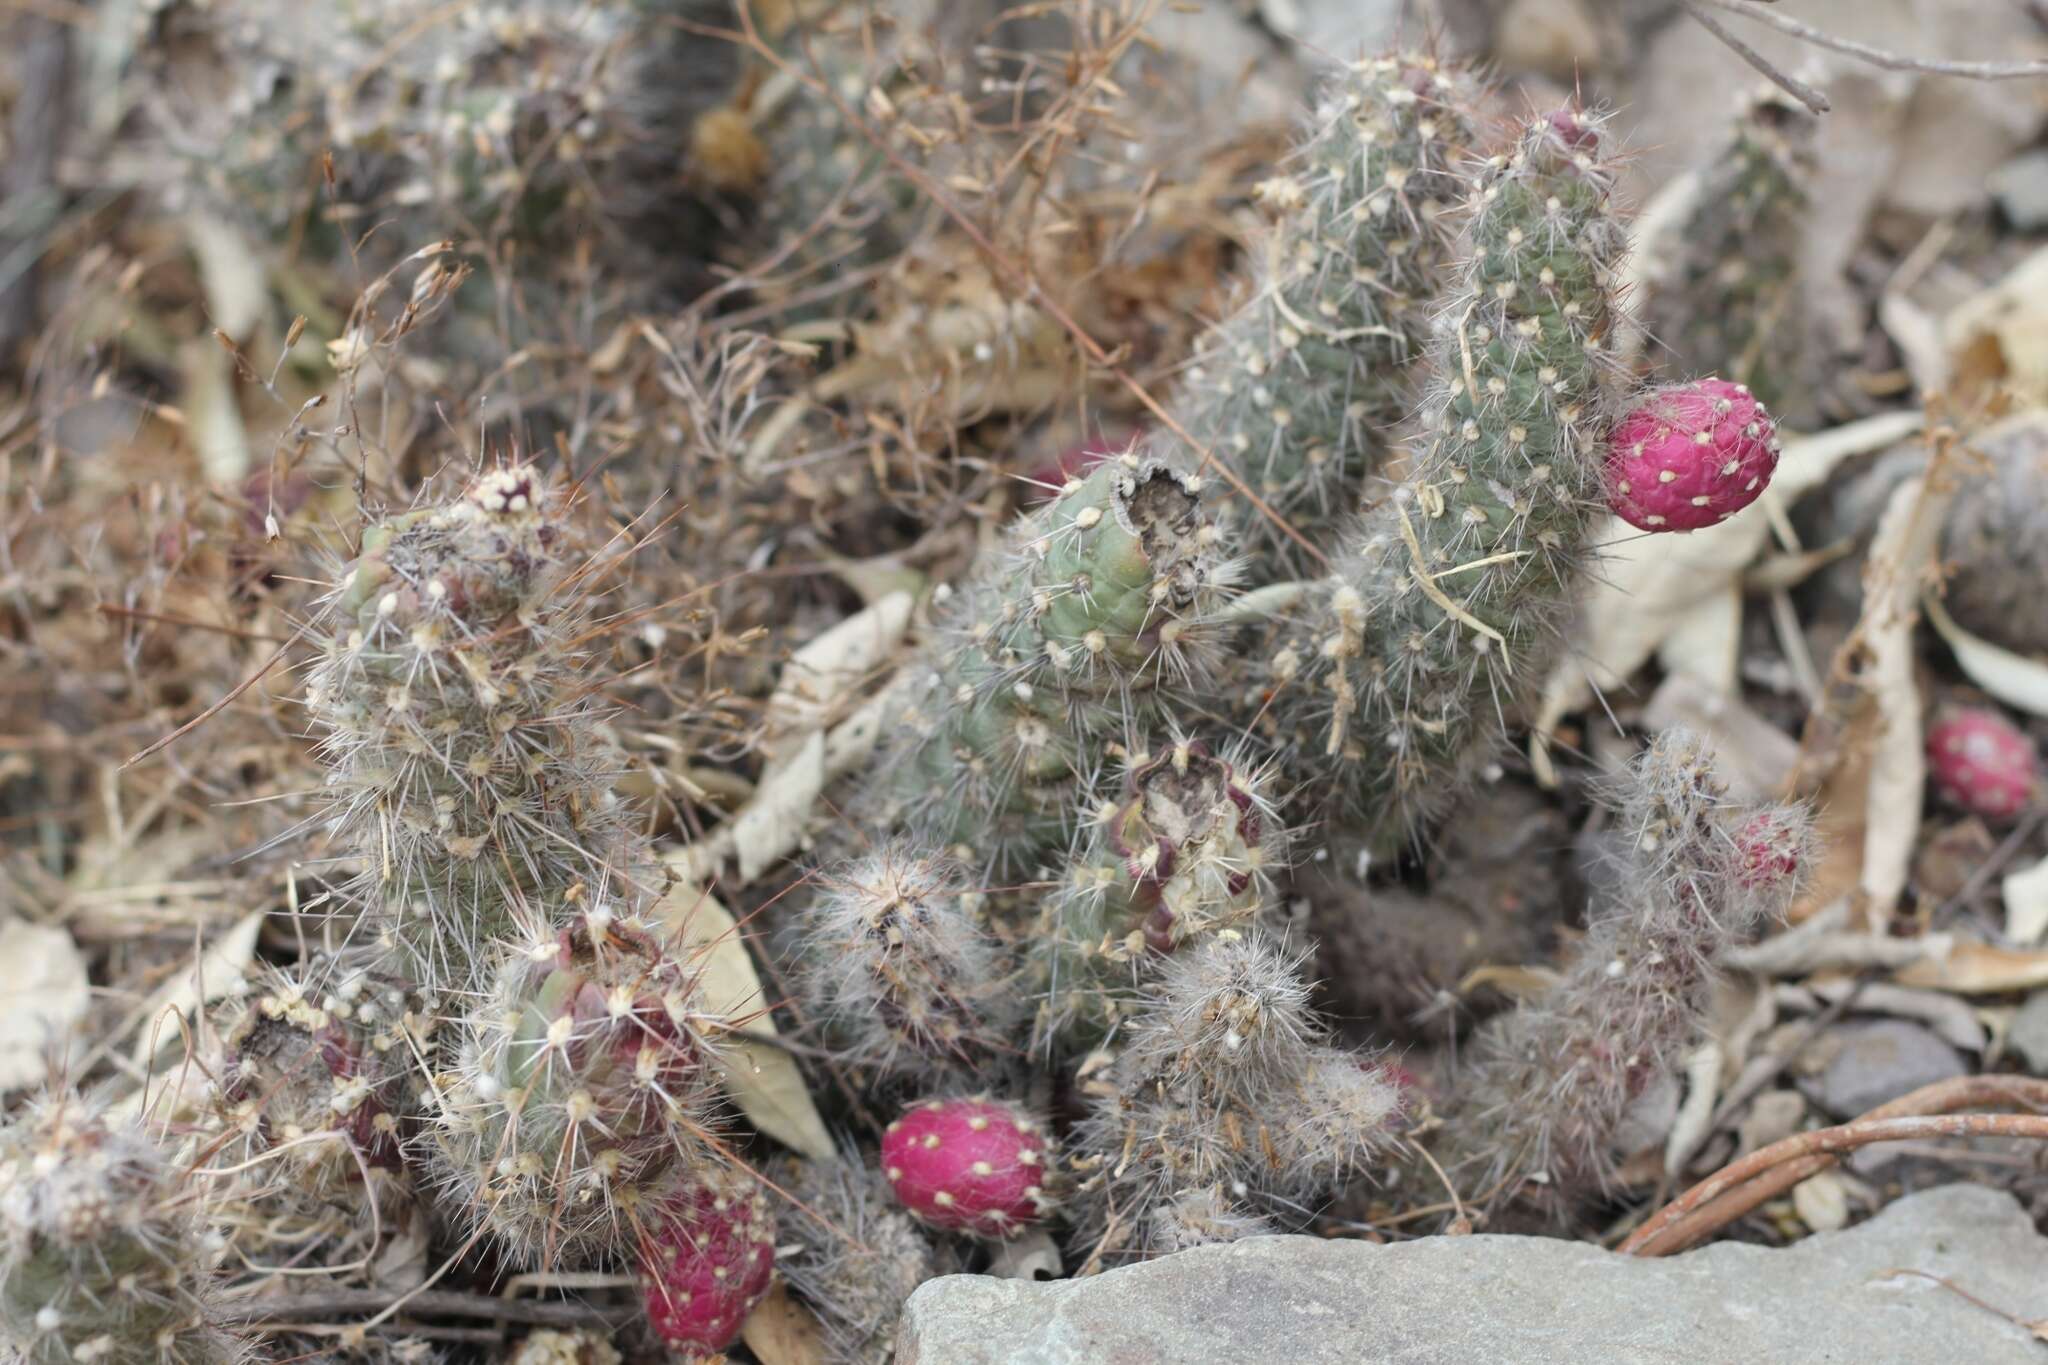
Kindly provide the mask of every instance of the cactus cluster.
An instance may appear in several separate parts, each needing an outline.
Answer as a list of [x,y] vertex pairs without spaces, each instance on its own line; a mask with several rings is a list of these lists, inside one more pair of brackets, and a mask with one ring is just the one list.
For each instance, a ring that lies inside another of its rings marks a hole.
[[[702,959],[655,910],[666,878],[611,788],[617,767],[591,677],[595,560],[565,518],[565,497],[530,465],[486,469],[455,498],[374,522],[319,618],[308,699],[330,766],[331,836],[362,868],[344,889],[346,963],[375,956],[399,976],[393,988],[439,1018],[431,1036],[404,1035],[407,1153],[448,1223],[477,1233],[517,1264],[549,1268],[641,1266],[661,1304],[651,1312],[664,1334],[720,1350],[764,1286],[774,1243],[754,1189],[734,1171],[721,1134],[726,1022],[703,1005]],[[354,1082],[377,1053],[358,1036],[383,1020],[280,989],[262,996],[238,1047],[251,1064],[320,1063]],[[330,1107],[362,1086],[330,1086],[261,1110],[263,1124],[296,1123],[331,1090]],[[366,1121],[372,1139],[386,1130],[376,1113]]]
[[1145,1254],[1244,1235],[1270,1217],[1327,1195],[1389,1142],[1404,1105],[1401,1087],[1379,1059],[1332,1046],[1312,1011],[1297,959],[1263,935],[1230,933],[1169,959],[1136,1006],[1117,1043],[1114,1064],[1084,1084],[1090,1111],[1075,1132],[1081,1220],[1106,1256]]
[[1490,1022],[1479,1038],[1480,1059],[1460,1081],[1450,1124],[1459,1168],[1484,1175],[1484,1187],[1503,1200],[1524,1196],[1559,1221],[1568,1221],[1583,1201],[1607,1189],[1623,1156],[1613,1148],[1631,1106],[1660,1081],[1671,1078],[1703,1032],[1718,953],[1787,910],[1811,861],[1809,819],[1798,807],[1752,807],[1726,797],[1702,742],[1678,730],[1662,735],[1605,795],[1620,824],[1621,844],[1606,896],[1591,908],[1586,932],[1555,987]]
[[1514,705],[1558,645],[1558,623],[1587,560],[1601,508],[1603,438],[1619,413],[1621,374],[1611,352],[1626,231],[1609,202],[1614,171],[1597,121],[1569,108],[1530,120],[1510,150],[1490,159],[1475,190],[1466,259],[1441,303],[1422,404],[1422,450],[1412,479],[1365,516],[1273,662],[1284,729],[1317,785],[1335,788],[1338,807],[1394,834],[1405,833],[1452,792],[1477,759],[1492,752]]
[[77,1094],[53,1097],[0,1132],[0,1351],[26,1365],[62,1365],[79,1360],[131,1365],[176,1361],[202,1365],[233,1365],[250,1357],[250,1345],[224,1329],[214,1268],[221,1249],[206,1227],[207,1181],[171,1158],[143,1128],[97,1113]]
[[[1422,354],[1452,256],[1454,212],[1465,191],[1460,166],[1475,142],[1470,78],[1419,54],[1398,54],[1361,63],[1326,86],[1317,111],[1283,173],[1260,184],[1259,195],[1277,215],[1276,231],[1265,244],[1252,300],[1214,331],[1185,386],[1177,414],[1190,431],[1202,434],[1275,515],[1313,543],[1358,510],[1364,477],[1384,464],[1389,435],[1411,405],[1409,362]],[[1306,557],[1271,517],[1246,517],[1251,553],[1260,571],[1298,571]]]
[[1066,843],[1076,799],[1099,768],[1106,742],[1156,719],[1161,689],[1190,682],[1213,660],[1220,634],[1217,613],[1235,577],[1221,529],[1203,501],[1204,481],[1165,458],[1133,450],[1101,462],[1011,529],[1005,547],[952,596],[931,647],[914,666],[897,718],[902,737],[878,762],[906,828],[929,843],[962,848],[969,864],[995,875],[1029,868],[1044,851]]

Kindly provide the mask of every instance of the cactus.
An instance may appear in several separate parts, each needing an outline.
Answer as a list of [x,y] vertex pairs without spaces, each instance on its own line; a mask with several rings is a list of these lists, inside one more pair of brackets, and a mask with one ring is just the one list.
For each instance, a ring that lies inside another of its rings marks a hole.
[[1709,756],[1699,741],[1676,730],[1659,737],[1606,796],[1629,840],[1607,899],[1592,908],[1585,937],[1573,953],[1558,985],[1491,1023],[1479,1035],[1480,1060],[1458,1086],[1461,1103],[1447,1130],[1455,1141],[1452,1166],[1485,1167],[1484,1184],[1508,1199],[1521,1192],[1560,1222],[1612,1182],[1617,1158],[1612,1146],[1632,1103],[1675,1069],[1701,1036],[1718,953],[1788,907],[1811,857],[1805,812],[1789,807],[1752,808],[1728,801],[1713,776]]
[[773,1277],[776,1251],[774,1219],[757,1182],[741,1173],[717,1172],[666,1200],[655,1216],[655,1228],[642,1254],[643,1295],[649,1322],[673,1355],[710,1356],[733,1344],[749,1314],[767,1292]]
[[716,1165],[708,1139],[721,1067],[716,1021],[698,1012],[698,970],[672,956],[653,935],[615,919],[601,905],[571,929],[536,928],[504,954],[487,997],[459,1021],[460,1049],[454,1072],[439,1084],[431,1143],[434,1172],[445,1199],[479,1222],[523,1261],[548,1265],[595,1263],[645,1239],[666,1202],[703,1185]]
[[1612,173],[1595,120],[1568,108],[1530,122],[1511,151],[1490,161],[1469,230],[1471,258],[1444,304],[1422,411],[1426,445],[1413,481],[1369,514],[1274,662],[1284,726],[1309,769],[1302,779],[1387,836],[1412,828],[1498,741],[1514,700],[1537,677],[1559,640],[1558,617],[1568,606],[1601,500],[1601,442],[1614,405],[1617,370],[1607,349],[1617,318],[1616,287],[1626,233],[1608,205]]
[[1328,1045],[1309,1007],[1309,988],[1298,975],[1299,960],[1255,933],[1220,935],[1166,961],[1121,1035],[1121,1048],[1106,1074],[1084,1085],[1091,1107],[1075,1134],[1080,1226],[1104,1253],[1155,1254],[1182,1244],[1191,1228],[1171,1206],[1189,1191],[1209,1190],[1226,1203],[1207,1215],[1228,1228],[1241,1220],[1285,1216],[1359,1169],[1387,1141],[1400,1114],[1402,1090],[1375,1061]]
[[417,1044],[405,991],[362,972],[340,970],[332,960],[318,960],[299,970],[268,968],[228,1034],[223,1093],[226,1124],[243,1135],[252,1154],[283,1147],[292,1175],[281,1187],[292,1195],[335,1196],[400,1167],[402,1094]]
[[224,1365],[248,1359],[248,1345],[222,1329],[212,1267],[217,1255],[204,1226],[205,1205],[199,1179],[172,1162],[141,1130],[94,1115],[76,1095],[53,1098],[0,1131],[0,1356],[32,1365],[85,1361],[140,1365],[169,1361]]
[[1925,734],[1928,771],[1938,796],[1950,805],[1994,823],[2010,823],[2038,798],[2042,785],[2041,763],[2033,741],[2000,712],[1990,707],[1953,708],[1938,717]]
[[1010,983],[1005,950],[984,924],[986,895],[974,889],[966,869],[946,854],[921,850],[900,840],[864,857],[847,860],[818,876],[819,892],[803,920],[797,990],[850,1060],[891,1076],[973,1071],[1016,1049],[1012,1034],[1021,1009]]
[[1118,796],[1101,802],[1091,823],[1079,836],[1061,884],[1041,901],[1037,925],[1025,936],[1027,964],[1041,1004],[1033,1042],[1040,1047],[1091,1042],[1107,1030],[1119,1006],[1113,978],[1135,979],[1139,963],[1220,931],[1248,926],[1269,903],[1286,845],[1266,774],[1211,754],[1205,744],[1176,736],[1156,752],[1134,745]]
[[1606,474],[1610,508],[1628,524],[1649,532],[1683,532],[1718,524],[1750,504],[1763,492],[1776,468],[1780,449],[1771,417],[1744,386],[1710,378],[1656,389],[1635,403],[1609,434]]
[[[1357,510],[1363,476],[1379,466],[1387,430],[1403,417],[1411,401],[1404,370],[1424,350],[1431,310],[1451,257],[1450,211],[1465,195],[1458,167],[1473,141],[1468,80],[1423,55],[1399,54],[1356,62],[1330,81],[1287,172],[1262,183],[1258,193],[1280,216],[1251,299],[1212,334],[1181,392],[1178,415],[1188,430],[1201,434],[1264,502],[1311,540]],[[1269,517],[1245,512],[1250,554],[1260,570],[1292,577],[1304,556]]]
[[1129,452],[1101,463],[1011,530],[1006,554],[990,560],[957,595],[946,624],[911,668],[910,691],[898,711],[902,738],[878,759],[902,819],[922,839],[966,848],[993,872],[1023,869],[1043,850],[1063,842],[1078,789],[1100,759],[1104,734],[1149,718],[1163,685],[1182,684],[1204,672],[1218,645],[1216,610],[1235,576],[1219,530],[1202,505],[1203,482],[1159,458]]
[[888,1124],[880,1151],[884,1175],[895,1198],[913,1216],[930,1227],[996,1239],[1008,1238],[1041,1221],[1053,1207],[1051,1184],[1055,1168],[1043,1125],[1013,1104],[971,1098],[924,1101]]
[[1671,232],[1668,250],[1649,282],[1641,320],[1653,343],[1668,349],[1677,370],[1718,372],[1756,392],[1764,404],[1804,425],[1816,414],[1808,353],[1812,339],[1801,297],[1800,255],[1811,205],[1808,192],[1815,179],[1814,145],[1817,121],[1774,88],[1747,101],[1730,134],[1703,169],[1685,218]]
[[365,866],[349,890],[377,941],[394,952],[398,967],[432,996],[470,988],[487,944],[512,936],[521,921],[544,921],[589,889],[618,898],[652,875],[611,790],[611,762],[594,729],[598,711],[585,680],[587,605],[573,582],[580,555],[538,472],[526,465],[487,470],[450,504],[402,513],[366,530],[358,557],[324,604],[307,700],[328,766],[335,838],[356,850]]
[[788,1187],[799,1208],[784,1221],[784,1252],[777,1266],[796,1291],[815,1310],[825,1328],[826,1358],[830,1365],[884,1365],[893,1358],[895,1329],[904,1304],[921,1282],[960,1269],[960,1259],[896,1203],[875,1161],[853,1153],[842,1160],[801,1162]]

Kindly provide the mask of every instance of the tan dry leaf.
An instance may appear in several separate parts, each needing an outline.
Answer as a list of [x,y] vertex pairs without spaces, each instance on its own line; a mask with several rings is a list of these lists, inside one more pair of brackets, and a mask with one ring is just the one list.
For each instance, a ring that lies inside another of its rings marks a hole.
[[2000,948],[1974,941],[1956,941],[1947,954],[1908,965],[1895,974],[1894,980],[1902,985],[1967,994],[2005,993],[2048,985],[2048,950]]
[[738,885],[745,886],[799,847],[825,784],[825,736],[817,730],[804,735],[786,755],[770,762],[750,802],[729,823],[732,847],[738,870]]
[[1937,598],[1930,594],[1924,603],[1929,620],[1949,646],[1961,670],[1994,698],[2035,716],[2048,716],[2048,664],[2013,652],[1974,635],[1957,624]]
[[766,709],[772,734],[798,736],[821,730],[831,723],[841,702],[863,686],[893,653],[907,631],[914,600],[910,592],[896,591],[825,631],[795,652],[785,665]]
[[2009,874],[2002,879],[2001,888],[2005,911],[2005,932],[2008,939],[2022,946],[2038,944],[2048,927],[2048,858]]
[[[1545,785],[1554,785],[1555,775],[1548,754],[1549,740],[1564,716],[1591,703],[1596,689],[1616,688],[1643,665],[1701,602],[1725,597],[1766,542],[1772,520],[1760,506],[1711,528],[1680,535],[1644,535],[1612,516],[1593,542],[1605,548],[1579,604],[1572,645],[1547,681],[1531,737],[1531,759]],[[1924,420],[1919,413],[1892,412],[1787,443],[1774,480],[1764,497],[1788,506],[1821,482],[1845,459],[1892,445],[1919,430]]]
[[[731,913],[710,893],[687,881],[678,881],[657,907],[657,915],[679,938],[681,945],[704,948],[702,987],[706,1012],[745,1022],[738,1025],[732,1038],[734,1062],[727,1075],[727,1087],[739,1109],[761,1132],[801,1154],[819,1160],[833,1159],[838,1153],[792,1057],[772,1044],[746,1042],[746,1035],[769,1038],[778,1036],[759,978]],[[664,855],[672,864],[681,861],[677,852]]]
[[49,1066],[72,1027],[84,1017],[89,1006],[89,986],[85,964],[70,934],[60,928],[11,920],[0,927],[0,972],[8,983],[8,1006],[0,1012],[0,1093],[39,1085],[49,1076]]
[[205,1005],[226,997],[241,986],[254,956],[257,939],[266,912],[258,909],[243,916],[201,953],[191,970],[182,970],[161,985],[144,1009],[132,1054],[136,1067],[147,1069],[157,1055],[181,1036],[172,1015],[190,1018]]
[[822,1365],[827,1358],[823,1327],[809,1308],[790,1294],[783,1283],[777,1282],[751,1312],[742,1328],[742,1340],[762,1365]]
[[2022,407],[2048,406],[2048,247],[2031,254],[1999,281],[1952,310],[1944,321],[1943,334],[1953,367],[1955,396],[1967,406],[1983,403],[2002,387],[2012,393]]

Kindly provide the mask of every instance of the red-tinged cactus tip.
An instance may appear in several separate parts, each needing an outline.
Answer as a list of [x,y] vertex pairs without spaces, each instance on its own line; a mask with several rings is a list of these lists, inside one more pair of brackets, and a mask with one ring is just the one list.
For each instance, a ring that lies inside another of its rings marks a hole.
[[1936,720],[1926,735],[1929,772],[1939,796],[1948,803],[1990,821],[2009,821],[2018,816],[2032,800],[2040,788],[2041,772],[2038,755],[2030,738],[1999,713],[1986,707],[1951,710]]
[[1041,1126],[1015,1106],[983,1099],[952,1099],[919,1103],[889,1125],[883,1138],[881,1156],[885,1177],[897,1200],[912,1214],[932,1227],[992,1238],[1007,1238],[1038,1222],[1052,1205],[1044,1187],[1049,1167],[1047,1142]]
[[1721,523],[1756,499],[1769,484],[1781,450],[1772,418],[1746,387],[1713,377],[1657,389],[1635,404],[1614,428],[1609,438],[1605,472],[1610,506],[1617,515],[1637,528],[1654,533],[1690,531]]
[[1739,885],[1749,890],[1774,888],[1801,874],[1809,839],[1807,825],[1798,812],[1782,808],[1769,808],[1758,812],[1747,820],[1736,833],[1737,861],[1735,872]]
[[736,1340],[747,1317],[768,1290],[773,1274],[775,1250],[774,1221],[757,1185],[743,1175],[720,1174],[665,1203],[660,1228],[651,1239],[643,1267],[644,1302],[651,1326],[671,1350],[685,1357],[722,1351]]

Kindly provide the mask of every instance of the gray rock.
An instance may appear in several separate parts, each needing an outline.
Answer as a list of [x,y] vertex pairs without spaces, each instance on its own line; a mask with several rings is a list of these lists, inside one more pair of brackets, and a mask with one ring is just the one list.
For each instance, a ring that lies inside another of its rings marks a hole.
[[1515,1363],[1668,1362],[1674,1365],[1753,1365],[1757,1362],[1970,1362],[1974,1365],[2039,1365],[2041,1348],[2024,1329],[1903,1268],[1943,1276],[2020,1320],[2048,1317],[2048,1246],[2010,1195],[1978,1186],[1952,1184],[1902,1199],[1865,1224],[1776,1250],[1725,1242],[1670,1259],[1638,1260],[1577,1242],[1495,1235],[1440,1237],[1389,1245],[1280,1236],[1209,1247],[1079,1280],[1043,1284],[958,1275],[927,1282],[910,1299],[898,1335],[896,1365],[1192,1365],[1197,1362],[1283,1361],[1295,1365]]
[[1991,173],[1988,184],[1995,200],[2009,222],[2020,231],[2033,231],[2048,227],[2048,149],[2034,149],[2008,160]]
[[1888,1101],[1924,1085],[1966,1074],[1967,1068],[1959,1052],[1925,1028],[1903,1020],[1887,1019],[1841,1025],[1829,1032],[1833,1053],[1817,1075],[1803,1079],[1800,1087],[1816,1105],[1841,1119],[1853,1119]]
[[2015,1015],[2010,1026],[2008,1042],[2024,1059],[2028,1069],[2037,1076],[2048,1075],[2048,990],[2037,990],[2030,995]]

